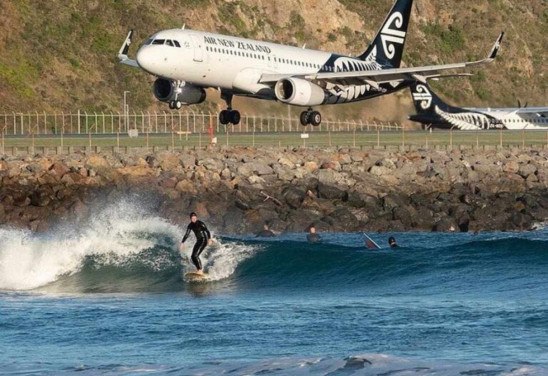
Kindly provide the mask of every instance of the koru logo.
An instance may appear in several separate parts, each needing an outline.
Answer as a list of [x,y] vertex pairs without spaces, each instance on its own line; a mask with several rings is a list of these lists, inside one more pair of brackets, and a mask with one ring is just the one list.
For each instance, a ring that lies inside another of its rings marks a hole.
[[395,43],[396,44],[404,45],[403,44],[405,40],[406,32],[400,30],[403,26],[403,15],[399,12],[394,12],[390,17],[383,28],[381,32],[381,38],[385,55],[390,59],[394,58],[396,51]]
[[422,109],[426,110],[431,106],[432,102],[432,95],[429,91],[427,87],[423,85],[416,85],[416,90],[413,94],[413,99],[416,101],[421,101],[420,105]]

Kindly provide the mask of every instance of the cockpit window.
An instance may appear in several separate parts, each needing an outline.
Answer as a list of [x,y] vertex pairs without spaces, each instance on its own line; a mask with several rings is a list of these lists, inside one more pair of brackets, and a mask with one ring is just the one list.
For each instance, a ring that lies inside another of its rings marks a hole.
[[148,39],[145,44],[145,45],[149,45],[152,44],[153,40],[154,39]]
[[164,39],[157,39],[153,41],[152,44],[155,45],[163,45],[165,41]]
[[174,46],[173,42],[170,40],[166,40],[166,43],[165,44],[172,47]]
[[174,43],[176,47],[180,48],[181,46],[177,40],[174,40],[173,43]]

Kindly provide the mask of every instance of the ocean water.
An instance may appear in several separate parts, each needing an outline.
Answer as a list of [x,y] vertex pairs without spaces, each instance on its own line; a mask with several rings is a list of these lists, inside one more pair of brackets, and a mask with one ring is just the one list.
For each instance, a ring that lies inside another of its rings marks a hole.
[[181,255],[177,248],[184,231],[128,201],[101,210],[85,223],[66,224],[44,235],[0,227],[0,374],[13,375],[427,375],[548,375],[548,229],[524,233],[449,234],[439,233],[370,234],[382,246],[391,234],[398,239],[400,249],[365,250],[363,234],[323,233],[323,244],[307,244],[304,234],[285,234],[270,240],[224,235],[201,256],[212,279],[204,283],[185,282],[183,273],[193,270],[188,258],[190,247]]

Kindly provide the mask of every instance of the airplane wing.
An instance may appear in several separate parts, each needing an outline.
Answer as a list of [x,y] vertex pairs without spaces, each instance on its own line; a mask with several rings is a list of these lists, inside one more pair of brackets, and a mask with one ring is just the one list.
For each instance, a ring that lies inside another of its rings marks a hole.
[[129,58],[127,54],[129,50],[129,47],[132,41],[133,30],[130,30],[123,44],[118,53],[118,58],[120,63],[134,67],[139,67],[138,63],[134,60],[130,59]]
[[516,110],[517,115],[518,114],[535,114],[540,117],[548,118],[548,107],[532,107],[528,108],[520,108]]
[[260,81],[262,83],[273,83],[285,78],[296,77],[312,81],[321,81],[333,84],[368,84],[373,87],[377,87],[381,84],[386,83],[398,83],[403,81],[412,80],[424,82],[429,79],[436,78],[440,78],[445,76],[444,72],[450,70],[461,69],[486,64],[491,62],[495,59],[500,47],[504,32],[499,35],[499,36],[488,57],[481,60],[469,62],[450,64],[419,67],[397,68],[368,71],[340,72],[332,72],[308,74],[304,75],[278,74],[262,74]]

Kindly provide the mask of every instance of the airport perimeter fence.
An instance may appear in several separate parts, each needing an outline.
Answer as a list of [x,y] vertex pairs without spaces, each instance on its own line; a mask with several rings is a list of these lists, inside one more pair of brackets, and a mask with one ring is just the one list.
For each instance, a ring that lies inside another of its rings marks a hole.
[[59,154],[79,152],[94,153],[128,153],[137,150],[153,151],[201,148],[214,144],[221,146],[286,147],[342,147],[397,150],[432,149],[450,150],[455,148],[466,149],[492,149],[514,147],[548,149],[548,130],[511,131],[507,130],[471,131],[410,130],[397,124],[386,124],[368,123],[357,120],[345,121],[331,121],[326,119],[317,127],[300,125],[299,119],[270,116],[242,116],[241,124],[225,126],[218,123],[217,114],[196,112],[175,112],[106,114],[79,112],[75,114],[62,113],[6,114],[0,115],[0,155]]
[[[142,134],[168,134],[172,133],[187,134],[211,133],[211,127],[214,133],[222,133],[226,132],[226,126],[219,123],[217,113],[203,112],[191,111],[153,112],[104,113],[80,111],[73,113],[12,113],[0,114],[0,128],[5,136],[52,135],[64,134],[69,135],[127,134],[132,130]],[[242,114],[240,123],[236,125],[229,125],[231,133],[300,133],[303,129],[299,118],[278,116],[262,116]],[[323,119],[319,127],[308,127],[309,132],[349,132],[354,130],[367,131],[378,128],[382,131],[396,131],[402,128],[398,123],[371,123],[360,120],[337,120]]]

